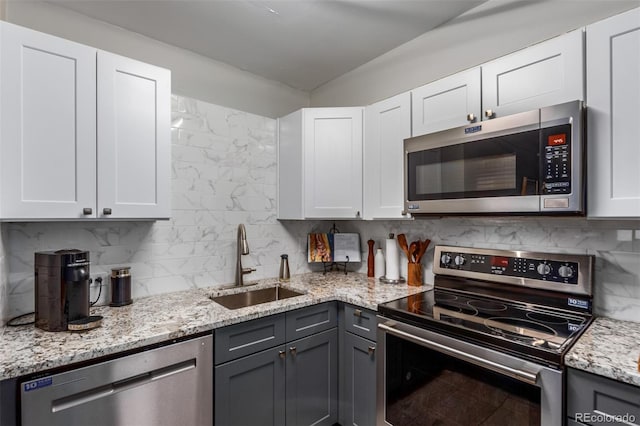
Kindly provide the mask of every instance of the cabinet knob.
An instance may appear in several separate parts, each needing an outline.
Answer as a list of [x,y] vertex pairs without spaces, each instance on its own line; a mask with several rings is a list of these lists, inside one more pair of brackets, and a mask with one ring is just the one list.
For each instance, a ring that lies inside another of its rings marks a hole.
[[485,111],[485,117],[488,118],[493,118],[495,116],[495,112],[493,110],[489,109],[488,109],[486,110]]
[[370,346],[369,345],[368,350],[369,355],[373,355],[375,351],[375,347],[374,346]]
[[357,211],[356,213],[356,217],[359,218],[360,216],[360,211]]
[[111,215],[112,213],[112,209],[110,208],[103,208],[103,214],[106,215]]
[[357,317],[361,317],[362,315],[362,310],[358,309],[355,309],[353,315]]
[[476,119],[475,115],[472,113],[468,113],[467,116],[467,121],[472,122],[474,122]]
[[280,350],[278,353],[280,358],[283,359],[285,359],[286,355],[286,351],[284,350]]
[[83,208],[83,215],[91,215],[92,213],[92,208]]
[[297,351],[296,347],[290,347],[289,350],[293,357],[294,356],[296,355],[296,351]]

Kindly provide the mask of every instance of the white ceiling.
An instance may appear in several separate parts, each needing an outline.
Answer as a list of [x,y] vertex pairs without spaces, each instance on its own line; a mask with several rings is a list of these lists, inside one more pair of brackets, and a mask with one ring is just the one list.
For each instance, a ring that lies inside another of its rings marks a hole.
[[482,3],[487,0],[211,0],[48,0],[53,3],[91,17],[196,53],[304,91],[309,91],[424,33]]

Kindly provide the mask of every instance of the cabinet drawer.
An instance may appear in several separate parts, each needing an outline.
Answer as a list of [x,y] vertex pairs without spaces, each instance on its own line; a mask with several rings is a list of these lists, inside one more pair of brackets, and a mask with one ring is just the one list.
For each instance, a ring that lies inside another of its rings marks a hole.
[[344,305],[345,321],[345,329],[349,332],[370,340],[374,342],[376,341],[377,327],[377,323],[376,312],[346,304]]
[[215,365],[228,361],[285,343],[285,314],[279,314],[242,323],[221,328],[215,330]]
[[318,305],[308,307],[292,311],[286,313],[286,340],[290,341],[302,338],[337,326],[337,302],[329,302]]
[[[604,415],[633,417],[636,419],[630,423],[635,425],[640,419],[640,389],[632,385],[626,384],[570,368],[567,380],[567,416],[573,418],[579,422],[595,425],[604,424],[625,424],[621,422],[598,422],[596,417]],[[593,416],[594,421],[590,421],[585,415]]]

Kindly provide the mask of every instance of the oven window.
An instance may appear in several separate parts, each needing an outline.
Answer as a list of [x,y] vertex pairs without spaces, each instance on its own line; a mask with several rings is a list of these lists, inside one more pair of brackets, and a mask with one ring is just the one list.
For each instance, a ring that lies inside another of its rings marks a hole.
[[408,158],[409,200],[425,200],[450,199],[507,196],[538,195],[540,190],[540,168],[539,164],[540,140],[540,131],[532,131],[492,138],[479,141],[409,153]]
[[525,425],[540,425],[541,397],[540,388],[526,384],[392,336],[387,334],[386,357],[386,421],[396,426],[411,425],[508,425],[512,426]]

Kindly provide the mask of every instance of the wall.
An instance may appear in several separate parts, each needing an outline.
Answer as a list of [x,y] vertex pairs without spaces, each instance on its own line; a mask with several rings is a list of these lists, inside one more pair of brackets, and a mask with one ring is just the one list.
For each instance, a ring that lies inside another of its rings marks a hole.
[[6,15],[4,19],[10,22],[115,53],[167,68],[172,70],[172,92],[264,116],[275,118],[308,105],[309,101],[309,94],[289,87],[280,83],[263,78],[183,49],[178,48],[85,16],[58,6],[40,1],[5,1],[6,5]]
[[533,44],[640,5],[638,0],[626,1],[592,0],[588,1],[556,0],[539,2],[527,1],[490,1],[431,31],[390,51],[312,91],[311,106],[345,106],[366,105],[412,89],[459,71],[470,68]]
[[[407,221],[382,221],[337,223],[341,232],[360,232],[363,247],[369,238],[376,240],[376,248],[381,247],[389,232],[396,234],[405,233],[409,242],[418,239],[431,238],[432,243],[423,260],[425,282],[432,282],[433,276],[431,272],[434,244],[559,253],[590,254],[596,256],[594,281],[595,309],[597,314],[615,318],[640,322],[640,221],[598,221],[576,218],[528,218],[524,217],[494,218],[450,218]],[[366,274],[366,261],[357,270]],[[406,272],[406,262],[401,262],[402,267]]]
[[[277,221],[275,205],[276,181],[275,120],[246,113],[179,96],[172,96],[172,219],[168,221],[134,222],[3,223],[0,247],[0,299],[0,313],[4,319],[33,310],[33,255],[35,251],[74,247],[91,251],[92,276],[105,276],[113,266],[132,265],[134,298],[191,288],[223,285],[233,282],[235,268],[236,232],[238,223],[245,223],[251,252],[243,258],[243,265],[257,268],[246,280],[277,276],[280,253],[289,253],[291,273],[302,273],[313,269],[306,262],[306,235],[310,232],[328,232],[333,222],[311,221]],[[596,255],[595,293],[597,314],[640,322],[640,221],[592,221],[576,218],[449,218],[408,221],[336,221],[341,232],[360,232],[365,263],[349,265],[349,270],[366,273],[366,240],[372,238],[380,244],[389,232],[406,234],[409,240],[430,238],[433,242],[424,260],[425,282],[432,282],[431,263],[434,245],[439,244],[586,254]],[[101,303],[108,302],[109,286],[103,288]],[[92,289],[92,298],[98,296],[95,284]]]
[[[275,211],[276,177],[275,120],[178,96],[172,96],[172,219],[168,221],[146,222],[98,222],[2,223],[2,243],[0,257],[3,272],[8,274],[8,284],[0,277],[0,309],[2,320],[34,310],[33,255],[35,251],[75,248],[90,250],[92,276],[106,276],[115,265],[131,265],[134,298],[172,291],[232,283],[234,279],[237,224],[246,223],[250,254],[243,257],[243,266],[257,268],[246,280],[277,276],[281,252],[291,254],[291,271],[295,273],[306,271],[306,234],[315,224],[299,222],[284,227],[276,219]],[[101,303],[108,301],[109,287],[103,287]],[[97,285],[92,287],[92,299],[97,297]]]

